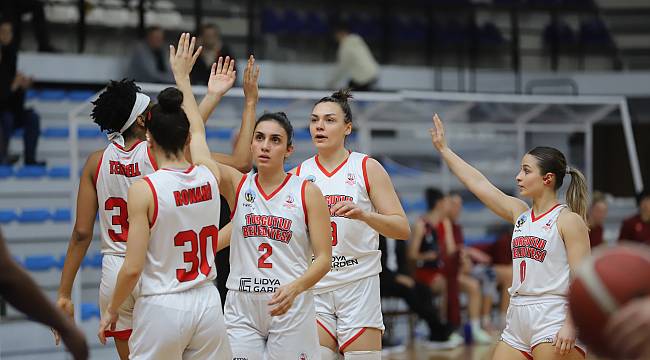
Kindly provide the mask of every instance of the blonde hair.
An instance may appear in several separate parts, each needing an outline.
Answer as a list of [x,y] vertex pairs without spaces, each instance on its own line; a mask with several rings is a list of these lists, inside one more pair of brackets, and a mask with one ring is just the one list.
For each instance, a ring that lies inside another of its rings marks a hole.
[[587,221],[586,217],[589,203],[587,186],[585,177],[578,169],[571,167],[567,167],[567,173],[572,177],[568,188],[566,192],[566,202],[571,210],[581,216],[584,221]]

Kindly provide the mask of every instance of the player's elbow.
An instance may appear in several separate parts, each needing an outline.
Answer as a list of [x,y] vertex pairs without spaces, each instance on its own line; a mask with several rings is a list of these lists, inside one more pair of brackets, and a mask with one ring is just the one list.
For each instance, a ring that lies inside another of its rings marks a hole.
[[411,231],[410,226],[408,222],[409,221],[405,219],[405,221],[399,224],[399,226],[395,229],[396,231],[395,236],[393,236],[394,239],[399,240],[406,240],[410,239],[411,235]]
[[125,263],[123,267],[123,272],[126,277],[130,279],[135,279],[139,278],[143,270],[143,265],[141,264],[129,264]]
[[252,163],[251,159],[249,157],[240,159],[235,158],[234,161],[233,167],[237,169],[239,171],[243,173],[248,173],[252,168]]
[[79,226],[75,226],[74,230],[73,228],[72,238],[75,242],[80,243],[87,243],[91,241],[92,239],[93,233],[93,229],[91,228],[83,227]]

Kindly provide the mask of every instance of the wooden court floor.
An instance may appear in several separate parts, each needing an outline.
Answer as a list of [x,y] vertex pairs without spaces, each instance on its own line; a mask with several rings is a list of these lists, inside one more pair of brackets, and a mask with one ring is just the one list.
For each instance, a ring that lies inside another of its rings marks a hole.
[[[382,355],[382,359],[387,360],[491,360],[491,357],[494,345],[473,345],[463,346],[450,350],[429,350],[416,344],[408,347],[405,351],[397,353],[386,354]],[[588,355],[587,360],[606,360],[592,355]]]

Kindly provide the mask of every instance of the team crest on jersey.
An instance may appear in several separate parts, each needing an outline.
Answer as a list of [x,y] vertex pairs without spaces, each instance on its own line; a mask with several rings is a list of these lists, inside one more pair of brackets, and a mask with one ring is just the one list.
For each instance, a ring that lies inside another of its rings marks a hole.
[[302,353],[300,354],[298,359],[301,360],[308,360],[308,358],[306,354],[304,353]]
[[249,207],[253,205],[251,204],[255,201],[256,197],[256,192],[249,188],[245,193],[244,196],[245,201],[247,202],[242,205]]
[[543,230],[548,232],[549,231],[550,231],[554,222],[554,219],[552,218],[548,220],[542,227]]
[[356,181],[355,180],[355,174],[350,172],[347,175],[346,181],[345,181],[347,184],[352,186],[355,185]]
[[313,175],[308,175],[305,179],[310,182],[314,183],[316,181],[316,177]]
[[293,196],[294,195],[288,194],[290,195],[287,195],[285,202],[283,205],[284,207],[288,209],[292,209],[297,207],[295,204],[295,200]]

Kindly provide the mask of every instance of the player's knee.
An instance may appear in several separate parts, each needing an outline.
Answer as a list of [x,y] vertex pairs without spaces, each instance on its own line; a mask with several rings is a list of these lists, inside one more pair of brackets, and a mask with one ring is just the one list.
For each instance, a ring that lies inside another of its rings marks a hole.
[[347,360],[380,360],[381,358],[381,351],[350,351],[345,353],[344,354],[344,359]]
[[337,353],[333,350],[327,347],[321,345],[320,348],[321,359],[324,360],[336,360],[339,358]]

